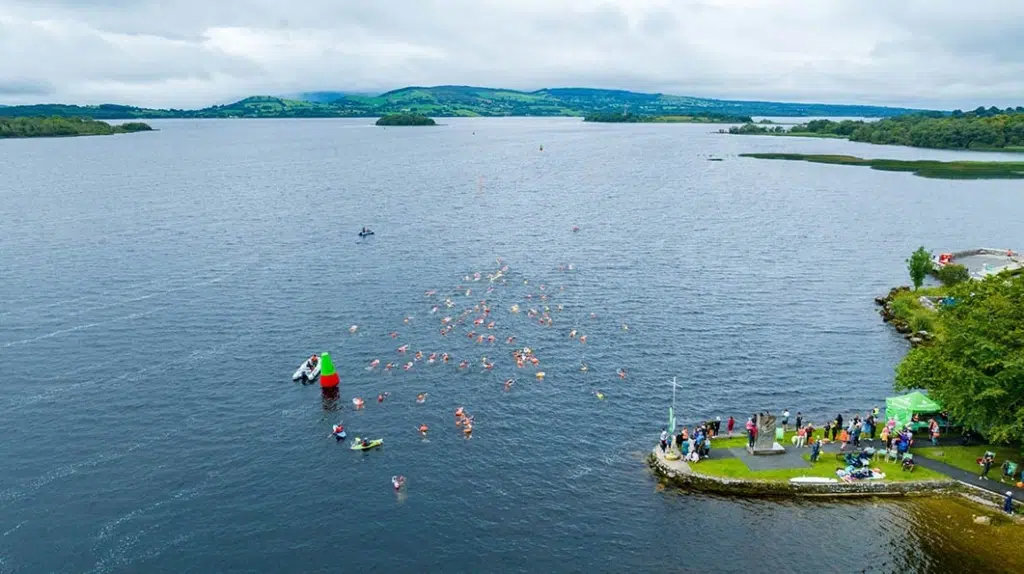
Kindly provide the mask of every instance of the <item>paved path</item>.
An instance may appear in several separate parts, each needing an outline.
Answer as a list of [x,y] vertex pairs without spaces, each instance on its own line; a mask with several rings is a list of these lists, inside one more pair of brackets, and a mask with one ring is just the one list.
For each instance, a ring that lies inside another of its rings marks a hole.
[[[993,466],[989,474],[990,478],[986,480],[979,477],[980,471],[980,465],[978,472],[972,473],[945,463],[918,456],[914,458],[915,464],[945,474],[958,481],[1002,496],[1008,491],[1012,491],[1018,507],[1024,503],[1024,489],[1018,488],[1008,483],[1000,482],[999,477],[1001,472],[998,466]],[[920,449],[911,449],[916,450],[920,453]]]

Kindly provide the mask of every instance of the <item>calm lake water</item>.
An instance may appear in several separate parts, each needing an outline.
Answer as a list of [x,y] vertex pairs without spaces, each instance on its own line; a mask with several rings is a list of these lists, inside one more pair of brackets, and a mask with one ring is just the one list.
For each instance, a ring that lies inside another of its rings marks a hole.
[[[681,571],[944,571],[953,563],[1002,571],[1006,558],[973,557],[927,506],[915,503],[783,503],[721,499],[659,490],[642,460],[663,426],[675,375],[679,420],[746,415],[760,409],[801,411],[812,420],[883,404],[906,344],[879,321],[871,298],[906,280],[903,259],[920,244],[937,251],[983,246],[1021,248],[1022,185],[1007,181],[944,181],[850,167],[737,158],[747,151],[821,152],[897,158],[962,158],[965,154],[819,140],[724,136],[703,125],[587,125],[572,119],[447,120],[437,128],[378,129],[365,120],[158,121],[159,132],[95,138],[0,141],[0,410],[4,411],[0,461],[0,572]],[[318,387],[293,384],[289,377],[304,356],[329,349],[342,376],[340,400],[324,399]],[[492,307],[494,345],[468,338],[469,323],[441,337],[441,321],[487,298]],[[412,351],[451,353],[453,363],[367,371],[369,361],[405,363],[395,348],[406,343]],[[385,437],[385,448],[361,454],[327,437],[331,425],[342,420],[352,436]],[[508,336],[535,351],[547,376],[541,383],[511,360]],[[471,441],[452,424],[457,405],[477,417]],[[497,257],[510,267],[503,281],[472,280],[498,269]],[[526,313],[549,306],[554,326],[544,327]],[[406,491],[397,496],[389,482],[396,473],[408,477]],[[363,224],[377,230],[371,241],[356,240]],[[365,410],[353,411],[354,396],[367,398]],[[432,427],[427,441],[415,431],[423,423]]]

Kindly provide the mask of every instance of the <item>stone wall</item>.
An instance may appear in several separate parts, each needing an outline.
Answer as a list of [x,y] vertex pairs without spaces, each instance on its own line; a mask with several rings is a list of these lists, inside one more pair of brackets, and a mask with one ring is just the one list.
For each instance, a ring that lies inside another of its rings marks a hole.
[[863,481],[848,483],[792,483],[788,481],[770,481],[722,478],[682,471],[677,468],[673,468],[653,452],[649,457],[648,461],[655,474],[661,478],[681,488],[716,494],[750,497],[807,496],[839,497],[856,496],[899,496],[958,492],[960,488],[954,481],[921,481],[899,482]]

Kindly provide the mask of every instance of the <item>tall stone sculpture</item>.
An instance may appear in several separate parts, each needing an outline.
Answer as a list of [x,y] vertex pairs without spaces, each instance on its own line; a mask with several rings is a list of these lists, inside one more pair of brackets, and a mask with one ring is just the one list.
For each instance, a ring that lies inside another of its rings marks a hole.
[[759,455],[782,454],[785,450],[776,440],[776,416],[760,412],[755,419],[757,433],[753,447],[748,449],[753,455]]

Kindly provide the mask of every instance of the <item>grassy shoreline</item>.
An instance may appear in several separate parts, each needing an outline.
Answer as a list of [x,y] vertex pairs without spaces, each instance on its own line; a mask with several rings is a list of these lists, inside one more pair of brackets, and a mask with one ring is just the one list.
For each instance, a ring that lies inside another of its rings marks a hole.
[[743,153],[740,157],[760,159],[799,161],[849,166],[859,166],[884,171],[906,171],[920,177],[940,179],[1024,179],[1024,162],[998,162],[964,161],[945,162],[930,160],[863,159],[858,157],[845,155],[783,153]]

